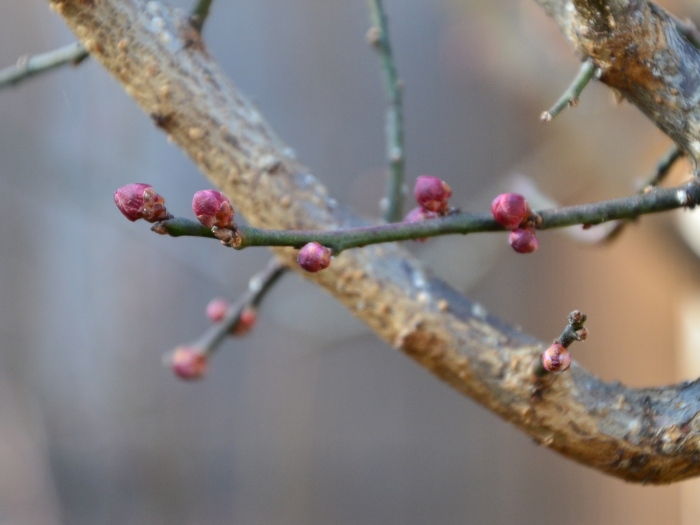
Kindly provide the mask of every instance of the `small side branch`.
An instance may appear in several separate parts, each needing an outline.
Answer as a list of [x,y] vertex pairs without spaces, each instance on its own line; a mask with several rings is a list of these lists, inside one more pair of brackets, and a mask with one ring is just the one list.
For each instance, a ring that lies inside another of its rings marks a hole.
[[269,291],[286,270],[286,267],[273,258],[262,271],[251,278],[249,282],[248,289],[235,303],[231,305],[222,321],[211,326],[198,340],[193,346],[197,347],[210,356],[217,350],[221,343],[231,332],[239,322],[241,314],[246,307],[257,308]]
[[68,64],[77,65],[90,55],[80,42],[76,42],[60,48],[41,54],[28,57],[21,57],[14,66],[11,66],[0,71],[0,88],[11,86],[36,75],[47,72],[64,65]]
[[402,86],[399,79],[392,53],[388,31],[388,24],[381,0],[369,0],[370,15],[372,26],[367,34],[367,40],[376,50],[380,57],[384,74],[384,79],[389,101],[386,120],[387,148],[387,154],[390,170],[390,177],[388,182],[386,207],[384,211],[384,217],[387,222],[396,222],[402,219],[402,211],[404,184],[404,173],[405,169],[402,94]]
[[[648,179],[641,189],[640,194],[652,191],[655,188],[664,180],[677,160],[684,156],[684,152],[678,146],[674,145],[659,160],[656,168],[654,172]],[[630,225],[630,220],[625,220],[617,223],[601,241],[606,243],[615,240],[622,232],[629,223]]]
[[544,122],[550,122],[562,111],[567,107],[574,107],[578,104],[579,98],[583,90],[590,81],[597,73],[598,69],[590,60],[586,60],[582,65],[577,75],[571,84],[556,103],[547,111],[542,113],[540,119]]
[[213,0],[197,0],[197,1],[191,13],[191,24],[197,31],[201,33],[205,22],[209,14],[210,8]]

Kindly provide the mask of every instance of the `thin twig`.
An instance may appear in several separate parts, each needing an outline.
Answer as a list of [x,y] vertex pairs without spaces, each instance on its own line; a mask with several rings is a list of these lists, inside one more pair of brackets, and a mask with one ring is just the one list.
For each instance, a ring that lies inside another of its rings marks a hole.
[[41,54],[28,57],[21,57],[14,66],[8,67],[0,71],[0,88],[14,85],[33,76],[50,71],[66,64],[77,65],[90,55],[79,41],[66,46]]
[[[675,144],[660,158],[654,172],[640,190],[641,194],[648,192],[659,185],[668,174],[677,160],[684,156],[684,151]],[[629,220],[621,220],[600,241],[604,243],[609,243],[617,238],[631,221]]]
[[258,307],[265,296],[275,283],[283,274],[288,269],[274,258],[268,262],[264,270],[252,277],[249,282],[248,289],[236,302],[229,307],[224,318],[219,322],[212,325],[193,345],[205,354],[212,355],[219,347],[221,343],[238,323],[245,308],[250,307]]
[[575,107],[578,103],[580,95],[585,87],[596,74],[598,69],[589,59],[583,62],[576,77],[559,99],[549,110],[542,113],[540,119],[544,122],[549,122],[567,107]]
[[380,57],[384,74],[384,80],[389,102],[386,119],[387,151],[390,173],[387,190],[387,199],[384,217],[387,222],[396,222],[402,219],[405,161],[402,98],[402,87],[393,57],[389,38],[387,17],[382,4],[382,0],[369,0],[370,17],[372,26],[367,34],[367,40],[376,50]]
[[[503,231],[503,227],[495,221],[490,213],[455,213],[445,217],[413,223],[398,223],[334,230],[270,230],[239,225],[234,232],[230,230],[218,230],[216,235],[196,221],[180,218],[171,219],[157,223],[152,229],[158,233],[176,236],[194,236],[226,239],[225,232],[229,233],[228,239],[234,238],[236,242],[221,241],[237,249],[255,246],[289,246],[299,248],[310,242],[315,241],[333,250],[336,255],[345,250],[374,244],[454,234]],[[692,208],[700,203],[700,183],[693,180],[680,187],[664,189],[657,188],[642,194],[594,203],[537,211],[535,227],[541,230],[580,225],[587,227],[611,221],[636,218],[641,215],[681,208]]]
[[210,8],[213,0],[197,0],[196,4],[192,10],[190,19],[192,25],[197,31],[201,33],[205,22],[209,14]]

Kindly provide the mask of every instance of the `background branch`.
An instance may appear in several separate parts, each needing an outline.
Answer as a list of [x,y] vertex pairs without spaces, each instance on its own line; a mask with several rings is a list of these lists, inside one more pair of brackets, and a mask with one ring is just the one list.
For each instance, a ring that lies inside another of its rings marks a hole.
[[384,217],[387,222],[396,222],[401,220],[403,216],[403,203],[405,160],[404,146],[403,105],[402,85],[399,79],[392,51],[388,30],[388,21],[383,6],[382,0],[369,0],[370,15],[372,26],[368,32],[367,37],[369,42],[376,50],[381,60],[385,86],[389,101],[389,106],[386,117],[386,145],[390,174],[387,186],[386,205],[384,212]]
[[[426,272],[420,262],[392,243],[348,252],[323,272],[307,277],[326,289],[383,338],[457,390],[479,402],[543,444],[579,462],[629,480],[663,484],[700,474],[697,451],[700,446],[700,382],[685,383],[660,389],[632,389],[602,382],[574,363],[570,373],[538,379],[531,372],[545,345],[502,323]],[[229,195],[236,208],[256,227],[284,229],[335,229],[365,225],[361,219],[330,201],[325,190],[292,155],[249,102],[232,85],[202,45],[192,45],[198,38],[184,13],[140,0],[105,0],[93,4],[80,0],[67,0],[53,5],[80,39],[99,42],[99,53],[93,54],[149,115],[163,115],[161,127],[217,186]],[[646,104],[645,111],[681,145],[687,147],[698,138],[675,121],[687,112],[693,123],[698,110],[685,105],[674,110],[647,98],[649,86],[637,87],[639,77],[625,78],[620,68],[595,58],[609,84],[624,87],[627,99]],[[645,3],[643,17],[654,16],[653,28],[678,32],[663,25],[669,18]],[[540,2],[559,19],[572,21],[564,2]],[[274,251],[283,260],[292,263],[295,253],[287,248]],[[581,49],[595,48],[593,39],[580,44]],[[690,80],[691,71],[683,69],[678,76]],[[153,32],[152,18],[159,17],[158,32]],[[639,41],[642,51],[649,51],[651,44]],[[662,88],[671,88],[668,81],[656,79]],[[654,67],[654,56],[640,55]],[[290,199],[288,208],[279,205],[283,197]],[[663,49],[659,61],[668,56]]]

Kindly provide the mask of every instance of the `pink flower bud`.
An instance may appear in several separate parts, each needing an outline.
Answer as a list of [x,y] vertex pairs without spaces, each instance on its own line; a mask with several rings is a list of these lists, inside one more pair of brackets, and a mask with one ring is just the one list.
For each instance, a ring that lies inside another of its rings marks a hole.
[[231,335],[236,336],[242,336],[246,334],[251,331],[255,324],[257,319],[257,314],[255,309],[249,307],[245,307],[242,311],[238,322],[231,331]]
[[534,230],[530,229],[521,229],[519,228],[512,231],[509,236],[509,243],[514,250],[519,253],[532,253],[538,249],[539,243],[535,235]]
[[[438,213],[427,210],[421,207],[416,207],[409,212],[404,219],[403,222],[408,223],[415,223],[439,217]],[[424,242],[428,240],[427,238],[419,238],[415,241]]]
[[206,315],[212,322],[217,323],[222,321],[225,316],[227,312],[229,307],[229,303],[227,300],[220,298],[216,298],[211,300],[208,304],[206,308]]
[[566,348],[561,343],[555,342],[542,354],[542,364],[545,369],[551,372],[561,372],[566,370],[570,367],[572,359],[570,354]]
[[139,219],[143,219],[149,222],[156,222],[170,218],[164,204],[164,200],[150,185],[142,183],[132,183],[119,188],[114,194],[114,200],[116,205],[123,215],[132,222]]
[[491,205],[491,210],[494,217],[497,222],[507,229],[512,230],[517,228],[530,217],[531,213],[530,207],[525,199],[522,195],[513,193],[505,193],[497,196],[493,201]]
[[301,248],[297,257],[297,261],[301,268],[309,272],[317,272],[326,268],[330,265],[331,259],[331,250],[316,242],[310,242]]
[[179,347],[174,352],[171,359],[171,368],[174,374],[180,378],[186,380],[194,380],[201,379],[205,374],[207,370],[208,360],[208,356],[199,349],[195,347]]
[[452,192],[450,186],[442,180],[433,176],[421,176],[417,178],[414,189],[414,195],[417,202],[420,206],[426,210],[443,214],[448,210],[448,202]]
[[216,190],[209,189],[196,192],[193,198],[192,204],[192,208],[200,223],[208,228],[216,227],[221,228],[230,228],[233,224],[234,211],[228,198],[222,193]]

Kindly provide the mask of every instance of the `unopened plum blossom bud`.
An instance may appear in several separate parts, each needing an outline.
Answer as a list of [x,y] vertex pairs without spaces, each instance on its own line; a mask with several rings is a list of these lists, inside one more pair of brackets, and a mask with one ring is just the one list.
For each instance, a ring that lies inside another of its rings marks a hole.
[[228,301],[224,299],[220,298],[216,298],[211,300],[208,304],[206,308],[206,314],[210,321],[216,323],[221,322],[224,318],[227,312],[230,305]]
[[192,208],[194,212],[201,224],[208,228],[216,227],[221,228],[230,228],[233,224],[234,211],[229,199],[222,193],[216,190],[207,189],[209,190],[201,190],[195,193],[192,203]]
[[201,379],[205,374],[207,370],[208,360],[208,356],[197,347],[178,347],[172,355],[170,364],[173,372],[180,378],[186,380],[194,380]]
[[526,200],[522,195],[514,193],[505,193],[497,196],[493,201],[491,205],[491,210],[495,220],[506,229],[513,230],[517,228],[531,216],[531,210]]
[[414,189],[414,195],[417,203],[426,210],[443,214],[448,210],[448,201],[452,193],[450,186],[440,178],[425,175],[417,178]]
[[330,265],[331,259],[331,250],[314,241],[306,244],[300,250],[297,257],[297,261],[301,268],[309,272],[317,272],[326,268]]
[[241,313],[238,321],[234,327],[231,331],[231,335],[238,336],[242,336],[246,334],[251,331],[255,324],[257,319],[257,314],[255,309],[249,307],[245,307]]
[[525,229],[518,228],[512,231],[509,236],[509,242],[511,246],[516,252],[525,254],[534,252],[538,249],[539,243],[533,230],[529,228]]
[[555,342],[542,354],[542,364],[545,369],[551,372],[561,372],[567,370],[571,364],[571,356],[567,349],[559,342]]
[[157,222],[170,218],[165,207],[163,197],[156,193],[152,186],[142,183],[132,183],[119,188],[114,192],[114,202],[123,215],[131,221],[135,221],[139,219],[143,219],[149,222]]
[[[427,210],[421,207],[416,207],[409,212],[404,218],[403,222],[408,223],[416,223],[435,218],[439,217],[438,213]],[[427,238],[419,238],[414,240],[419,242],[423,242],[427,241]]]

